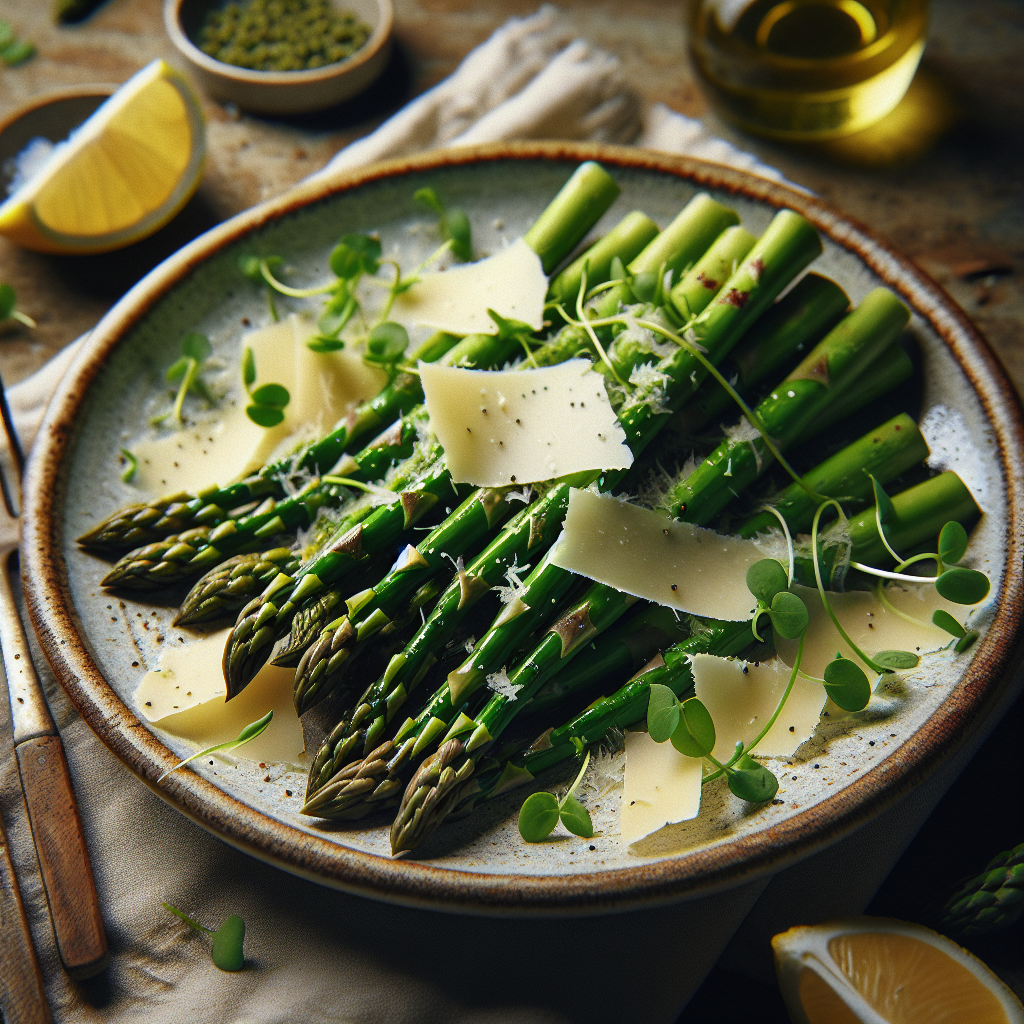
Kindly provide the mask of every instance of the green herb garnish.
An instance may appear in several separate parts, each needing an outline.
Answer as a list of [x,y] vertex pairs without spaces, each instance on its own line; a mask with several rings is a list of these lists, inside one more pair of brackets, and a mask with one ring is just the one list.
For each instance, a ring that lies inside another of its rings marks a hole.
[[274,714],[272,710],[260,719],[246,726],[235,739],[211,746],[200,751],[183,760],[173,767],[164,772],[157,780],[157,784],[163,781],[168,775],[196,759],[218,751],[233,749],[254,739],[263,733],[272,721]]
[[206,928],[172,905],[166,902],[161,902],[163,907],[178,917],[195,931],[213,935],[213,942],[211,951],[213,963],[224,972],[238,972],[244,967],[244,950],[245,922],[239,915],[230,915],[217,930],[213,930]]

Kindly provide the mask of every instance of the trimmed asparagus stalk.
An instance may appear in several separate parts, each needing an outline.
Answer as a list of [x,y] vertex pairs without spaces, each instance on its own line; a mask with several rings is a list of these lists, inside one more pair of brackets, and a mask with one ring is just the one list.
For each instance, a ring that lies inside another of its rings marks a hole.
[[[873,496],[871,475],[884,485],[925,460],[929,453],[928,447],[915,422],[905,414],[900,414],[861,437],[803,476],[801,481],[813,492],[848,502],[865,502]],[[803,532],[810,528],[818,503],[805,488],[794,482],[772,500],[772,504],[784,517],[792,532]],[[772,513],[765,511],[748,518],[736,531],[740,536],[751,537],[776,527],[779,521]]]
[[608,281],[612,262],[616,257],[625,263],[632,261],[660,233],[657,224],[643,212],[635,211],[626,216],[609,232],[554,278],[549,287],[548,296],[551,301],[564,303],[569,309],[574,309],[585,266],[587,270],[588,289]]
[[[806,429],[822,408],[895,340],[909,319],[909,310],[887,289],[876,289],[811,351],[799,366],[754,410],[759,420],[781,450]],[[731,438],[722,442],[669,497],[672,515],[695,524],[707,524],[743,488],[751,483],[774,458],[761,435],[746,438]]]
[[509,677],[506,693],[495,693],[481,711],[472,718],[457,719],[445,736],[438,751],[426,758],[413,776],[403,795],[391,832],[392,853],[396,855],[413,849],[435,830],[462,796],[478,762],[513,719],[518,710],[562,664],[575,655],[586,643],[616,621],[637,598],[596,583],[589,588],[583,598],[559,619]]
[[605,169],[593,161],[587,161],[576,169],[523,238],[541,259],[545,274],[550,274],[566,255],[570,253],[617,198],[621,190]]

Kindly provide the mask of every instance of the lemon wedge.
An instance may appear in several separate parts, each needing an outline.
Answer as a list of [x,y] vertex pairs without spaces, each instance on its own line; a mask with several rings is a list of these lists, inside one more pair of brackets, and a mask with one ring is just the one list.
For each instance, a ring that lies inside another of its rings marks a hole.
[[205,152],[205,126],[199,102],[186,80],[163,60],[155,60],[129,79],[58,149],[41,171],[0,206],[0,234],[27,248],[42,252],[65,254],[87,254],[112,250],[142,239],[162,226],[188,201],[199,183]]
[[922,926],[886,918],[854,917],[815,926],[796,927],[774,937],[772,943],[781,991],[794,1024],[1023,1024],[1024,1010],[1010,989],[981,962],[952,941]]

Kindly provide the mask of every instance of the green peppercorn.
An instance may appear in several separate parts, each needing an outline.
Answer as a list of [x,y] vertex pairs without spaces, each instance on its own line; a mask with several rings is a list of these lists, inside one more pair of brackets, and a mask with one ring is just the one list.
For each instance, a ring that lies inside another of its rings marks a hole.
[[345,59],[362,46],[370,36],[371,30],[350,12],[339,13],[328,0],[248,0],[242,3],[232,0],[223,7],[209,12],[199,36],[199,44],[203,52],[220,61],[255,70],[300,70],[319,67]]

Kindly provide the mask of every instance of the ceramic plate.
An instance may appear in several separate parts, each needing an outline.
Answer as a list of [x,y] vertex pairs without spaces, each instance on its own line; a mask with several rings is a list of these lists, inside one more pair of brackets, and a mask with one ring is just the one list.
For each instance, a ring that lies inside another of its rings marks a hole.
[[[869,233],[809,196],[724,167],[619,148],[555,144],[520,144],[426,154],[311,184],[239,216],[198,239],[148,275],[100,323],[49,409],[28,476],[24,576],[32,618],[52,667],[85,720],[128,767],[179,810],[234,845],[297,874],[381,899],[482,913],[576,913],[687,898],[774,871],[845,834],[892,803],[953,751],[999,695],[1021,626],[1024,481],[1018,471],[1024,454],[1019,403],[984,343],[941,289]],[[723,790],[707,793],[704,813],[637,857],[618,845],[612,794],[595,814],[605,833],[590,841],[559,841],[528,847],[518,836],[514,818],[524,791],[517,791],[435,834],[419,859],[394,861],[388,855],[387,821],[326,828],[299,814],[302,773],[269,773],[242,758],[200,762],[157,785],[155,780],[190,749],[138,718],[131,697],[147,665],[155,662],[162,644],[187,642],[189,635],[170,627],[171,608],[153,610],[149,631],[133,625],[144,605],[108,597],[97,586],[108,564],[78,550],[74,537],[133,496],[119,478],[116,450],[136,432],[161,370],[176,359],[183,333],[197,329],[236,351],[243,316],[257,326],[268,319],[263,297],[238,278],[237,256],[249,249],[284,255],[297,280],[317,280],[333,242],[344,232],[379,230],[384,246],[415,256],[422,215],[411,196],[427,184],[469,213],[478,249],[490,251],[523,233],[581,160],[598,159],[617,177],[623,193],[601,223],[607,227],[630,209],[642,209],[664,225],[702,188],[733,207],[756,234],[782,206],[802,211],[821,230],[826,250],[814,267],[841,284],[855,303],[880,282],[896,290],[915,311],[911,327],[923,354],[922,412],[943,405],[956,428],[941,458],[964,475],[986,513],[972,538],[971,558],[995,583],[978,617],[983,637],[967,656],[941,655],[896,695],[889,715],[860,717],[846,726],[819,727],[812,760],[787,767],[777,803],[749,813]]]

